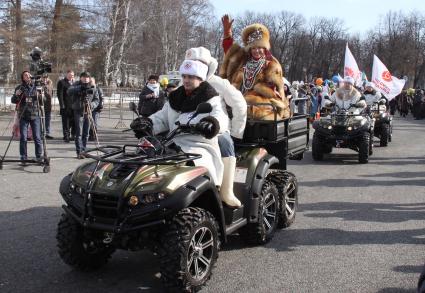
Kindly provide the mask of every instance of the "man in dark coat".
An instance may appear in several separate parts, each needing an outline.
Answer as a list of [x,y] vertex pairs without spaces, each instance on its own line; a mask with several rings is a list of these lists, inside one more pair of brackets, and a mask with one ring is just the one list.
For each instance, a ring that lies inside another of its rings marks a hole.
[[150,75],[148,81],[148,82],[139,95],[139,99],[138,110],[141,116],[147,117],[153,114],[162,109],[165,102],[164,93],[160,88],[160,84],[158,82],[159,77],[155,75]]
[[57,85],[57,96],[59,101],[60,109],[60,114],[62,118],[63,140],[69,143],[70,139],[70,134],[74,134],[75,132],[73,125],[73,119],[72,102],[71,97],[68,96],[67,91],[74,82],[74,73],[72,70],[68,70],[65,78],[59,81]]
[[90,84],[90,79],[91,75],[87,72],[80,73],[80,80],[72,85],[67,92],[72,100],[72,108],[74,115],[75,137],[75,142],[77,157],[79,159],[84,159],[84,155],[83,152],[85,152],[88,139],[92,113],[92,110],[97,108],[99,104],[98,92],[95,87]]

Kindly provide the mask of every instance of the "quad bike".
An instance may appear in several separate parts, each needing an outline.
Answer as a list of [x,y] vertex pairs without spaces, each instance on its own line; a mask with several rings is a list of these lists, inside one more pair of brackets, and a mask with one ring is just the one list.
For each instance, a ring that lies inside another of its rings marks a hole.
[[[135,251],[148,248],[159,255],[161,278],[166,290],[196,291],[208,282],[217,259],[221,243],[226,243],[228,235],[237,232],[250,244],[263,244],[271,240],[277,229],[287,227],[294,223],[298,202],[298,189],[296,177],[286,170],[286,158],[304,153],[308,140],[307,117],[303,115],[278,122],[264,121],[264,125],[248,122],[246,135],[237,149],[237,165],[233,191],[243,205],[239,208],[231,208],[220,202],[219,193],[206,168],[192,164],[201,155],[182,152],[173,142],[173,137],[186,133],[203,136],[203,125],[182,124],[162,138],[147,134],[139,139],[138,144],[119,146],[104,146],[87,151],[86,156],[94,160],[84,164],[63,179],[59,190],[65,202],[63,215],[58,224],[57,237],[59,254],[65,263],[79,270],[92,270],[104,266],[117,248]],[[259,130],[275,139],[273,148],[280,150],[280,160],[266,151],[270,137],[259,137],[256,142],[249,136]],[[207,113],[212,110],[210,104],[200,104],[192,119],[200,113]],[[135,126],[132,130],[139,136],[142,131]],[[135,110],[135,104],[130,104],[131,109]],[[268,134],[263,129],[271,130]]]
[[374,126],[373,121],[369,116],[364,109],[360,109],[356,105],[352,105],[348,110],[340,108],[334,104],[334,111],[330,114],[321,118],[313,123],[314,132],[312,144],[312,155],[314,160],[318,161],[323,160],[324,154],[331,154],[333,147],[340,148],[349,148],[358,152],[358,159],[359,163],[368,163],[369,155],[373,154],[373,142],[372,138]]
[[375,122],[374,125],[374,136],[380,139],[380,146],[385,148],[392,139],[393,118],[387,110],[385,104],[379,103],[373,103],[370,108],[370,113]]

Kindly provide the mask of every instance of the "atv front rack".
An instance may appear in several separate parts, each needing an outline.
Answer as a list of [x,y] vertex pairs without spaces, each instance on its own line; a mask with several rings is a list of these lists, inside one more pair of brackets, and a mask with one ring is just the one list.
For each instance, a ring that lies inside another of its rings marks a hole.
[[[90,149],[83,153],[85,157],[93,159],[97,161],[110,163],[125,164],[148,165],[175,165],[198,159],[202,157],[200,154],[187,153],[181,152],[173,154],[167,154],[159,155],[152,157],[146,154],[137,154],[134,152],[128,152],[127,149],[132,148],[136,149],[140,147],[139,145],[135,144],[127,144],[123,146],[110,145],[102,146]],[[94,152],[103,154],[97,155],[93,154]]]

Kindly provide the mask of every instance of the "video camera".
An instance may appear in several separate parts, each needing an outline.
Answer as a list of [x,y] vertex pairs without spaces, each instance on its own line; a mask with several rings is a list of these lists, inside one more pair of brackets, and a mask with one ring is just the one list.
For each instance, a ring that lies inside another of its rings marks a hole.
[[93,95],[94,93],[94,91],[95,87],[89,84],[81,84],[81,92],[80,92],[83,97],[87,96],[88,95]]
[[32,51],[30,55],[32,59],[30,67],[31,74],[33,75],[35,80],[39,80],[44,73],[51,73],[52,71],[52,64],[48,62],[44,61],[43,61],[41,57],[42,53],[41,49],[37,47],[35,47]]

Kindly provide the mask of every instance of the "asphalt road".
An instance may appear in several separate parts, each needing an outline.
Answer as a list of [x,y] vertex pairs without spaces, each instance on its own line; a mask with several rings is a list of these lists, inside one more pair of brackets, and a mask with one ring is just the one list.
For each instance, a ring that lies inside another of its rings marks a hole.
[[[271,242],[264,246],[256,247],[247,246],[236,236],[232,236],[221,252],[213,276],[202,292],[414,292],[425,257],[425,121],[403,120],[396,118],[392,143],[386,148],[376,147],[368,165],[357,164],[357,155],[353,151],[339,150],[319,163],[312,161],[310,152],[306,153],[305,159],[299,162],[291,161],[288,169],[295,173],[299,182],[299,211],[294,225],[288,229],[279,231]],[[49,152],[52,159],[52,172],[44,175],[38,166],[21,167],[16,165],[7,165],[0,172],[0,292],[162,292],[159,278],[157,258],[149,252],[117,252],[106,266],[99,271],[91,273],[81,273],[73,270],[62,262],[57,253],[55,234],[56,226],[60,216],[62,201],[58,193],[59,180],[82,162],[76,159],[73,144],[64,144],[59,140],[49,141]],[[103,142],[118,142],[131,138],[130,134],[125,135],[111,128],[113,122],[104,120],[100,135]],[[8,136],[0,136],[0,152],[2,155],[8,142]],[[18,142],[13,142],[9,156],[17,156]],[[0,120],[0,135],[9,121],[3,116]],[[55,135],[59,136],[59,121],[54,123]],[[29,153],[33,154],[33,145],[29,145]]]

